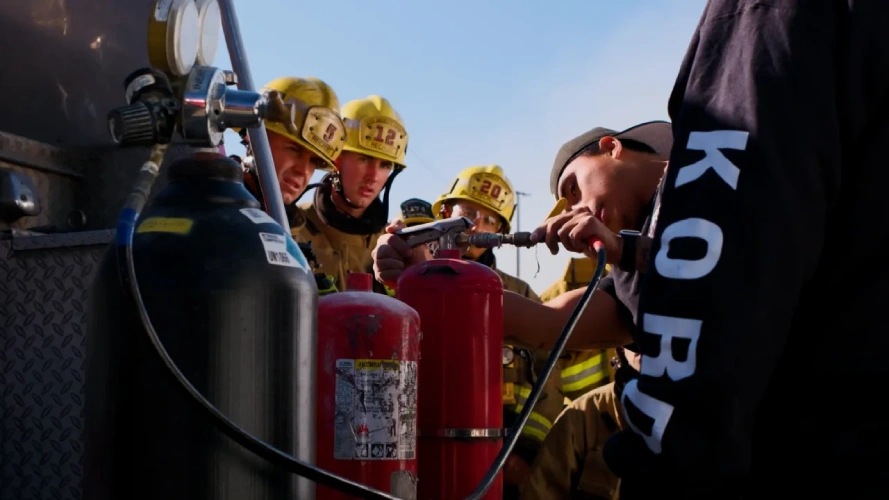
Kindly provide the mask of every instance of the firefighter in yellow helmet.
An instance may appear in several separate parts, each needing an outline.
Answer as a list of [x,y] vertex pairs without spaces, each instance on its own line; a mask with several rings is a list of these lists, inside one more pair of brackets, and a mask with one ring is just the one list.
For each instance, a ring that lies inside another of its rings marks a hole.
[[[332,170],[345,145],[346,137],[345,125],[339,115],[339,101],[335,91],[327,84],[318,78],[282,77],[268,83],[260,90],[264,94],[278,92],[285,104],[295,109],[295,122],[291,128],[281,123],[267,121],[265,125],[277,176],[288,217],[290,221],[294,239],[305,222],[295,203],[306,190],[316,169]],[[245,130],[240,130],[241,135],[247,148],[245,184],[250,192],[259,200],[264,210],[265,206],[252,158],[253,154]]]
[[[389,189],[396,176],[406,167],[405,160],[408,144],[408,135],[402,119],[387,99],[377,95],[348,102],[340,110],[346,132],[343,151],[333,164],[334,168],[318,184],[312,199],[299,205],[305,216],[305,225],[300,232],[300,239],[310,243],[323,273],[329,275],[337,289],[342,289],[348,274],[355,272],[372,272],[371,252],[387,224],[389,207]],[[386,292],[380,284],[376,291]]]
[[[509,233],[516,206],[516,196],[511,184],[500,166],[496,165],[469,167],[460,172],[447,193],[441,195],[432,206],[432,211],[438,218],[465,217],[473,221],[475,225],[469,232],[496,232]],[[506,289],[538,301],[540,300],[527,283],[496,268],[493,250],[474,247],[469,247],[464,253],[464,258],[478,262],[492,268],[503,280]]]
[[[286,105],[294,110],[294,123],[288,124],[267,121],[265,125],[276,173],[292,235],[309,261],[317,266],[317,261],[310,244],[299,240],[299,231],[305,224],[305,215],[295,204],[309,186],[309,181],[317,169],[332,170],[345,145],[346,137],[345,125],[339,115],[339,100],[334,90],[322,80],[312,77],[280,77],[269,82],[260,90],[265,96],[276,92]],[[252,151],[246,130],[238,131],[248,152],[241,162],[245,167],[245,186],[260,203],[262,209],[267,211],[255,168]],[[319,287],[323,287],[324,275],[316,275]]]

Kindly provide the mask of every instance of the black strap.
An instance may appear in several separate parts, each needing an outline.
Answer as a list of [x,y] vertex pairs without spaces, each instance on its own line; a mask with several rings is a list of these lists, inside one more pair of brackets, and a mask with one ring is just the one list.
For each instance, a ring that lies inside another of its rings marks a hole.
[[637,242],[638,244],[639,233],[634,231],[622,231],[620,235],[623,243],[622,251],[618,265],[621,270],[630,273],[635,271],[636,264]]

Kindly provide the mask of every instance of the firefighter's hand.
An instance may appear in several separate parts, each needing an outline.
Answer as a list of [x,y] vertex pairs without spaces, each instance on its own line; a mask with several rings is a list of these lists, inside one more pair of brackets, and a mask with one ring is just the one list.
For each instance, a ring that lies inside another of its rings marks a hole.
[[609,263],[616,264],[619,260],[621,252],[620,238],[610,230],[586,207],[582,207],[551,217],[541,226],[532,232],[531,238],[532,242],[544,242],[554,256],[559,251],[559,242],[570,252],[582,253],[591,258],[595,258],[596,254],[589,243],[591,239],[598,239],[605,245]]
[[404,240],[393,233],[405,227],[403,221],[395,221],[386,228],[387,234],[382,235],[378,240],[375,248],[372,253],[375,277],[380,282],[393,289],[399,277],[404,270],[414,264],[426,261],[432,258],[426,245],[422,245],[412,249]]

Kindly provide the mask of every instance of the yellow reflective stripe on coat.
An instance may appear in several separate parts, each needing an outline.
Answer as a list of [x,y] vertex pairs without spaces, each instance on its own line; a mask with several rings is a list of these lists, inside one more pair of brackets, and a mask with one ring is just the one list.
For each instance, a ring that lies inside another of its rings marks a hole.
[[607,375],[604,363],[605,359],[604,352],[600,353],[576,364],[563,368],[561,372],[562,391],[567,393],[579,391],[586,389],[592,389],[594,385],[604,380]]
[[535,412],[532,412],[522,430],[522,435],[528,437],[532,438],[538,441],[543,442],[554,424],[541,415]]
[[[527,422],[523,427],[521,433],[525,436],[530,437],[538,441],[542,442],[551,429],[553,425],[551,421],[539,413],[532,411]],[[521,412],[527,399],[530,395],[531,389],[525,386],[516,386],[514,394],[517,403],[512,410],[517,414]]]
[[338,292],[338,291],[335,285],[335,278],[331,275],[320,273],[315,273],[315,278],[319,296],[323,296]]

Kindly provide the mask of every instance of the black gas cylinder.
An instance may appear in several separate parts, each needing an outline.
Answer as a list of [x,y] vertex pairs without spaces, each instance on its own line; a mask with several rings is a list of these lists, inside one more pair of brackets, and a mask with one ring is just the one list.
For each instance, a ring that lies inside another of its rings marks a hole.
[[[275,447],[305,461],[314,462],[314,398],[317,331],[317,288],[308,264],[288,232],[260,209],[257,200],[244,188],[242,167],[222,155],[198,154],[169,165],[167,186],[154,198],[137,222],[133,244],[134,266],[143,302],[161,342],[187,379],[216,407],[247,431]],[[91,288],[86,360],[84,500],[260,499],[313,498],[313,483],[275,468],[225,437],[184,393],[159,358],[146,335],[128,290],[121,286],[115,244],[110,245]]]

